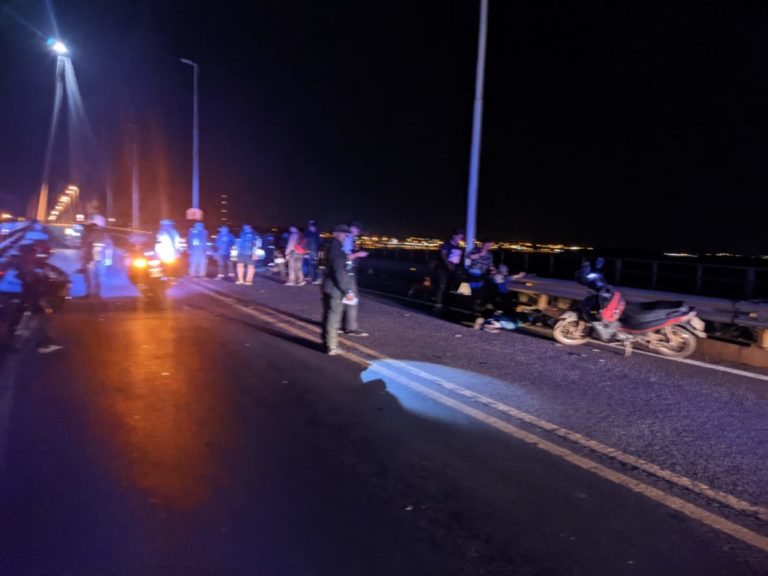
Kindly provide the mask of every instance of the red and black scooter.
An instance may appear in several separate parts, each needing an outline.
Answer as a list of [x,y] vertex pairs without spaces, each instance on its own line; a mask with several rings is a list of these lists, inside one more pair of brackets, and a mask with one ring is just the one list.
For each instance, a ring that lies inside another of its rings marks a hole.
[[590,338],[596,338],[604,342],[624,343],[626,356],[631,353],[632,344],[636,343],[665,356],[683,358],[693,353],[697,344],[696,338],[706,338],[704,322],[698,317],[695,309],[681,301],[659,301],[631,304],[627,304],[621,293],[606,283],[601,270],[604,261],[600,257],[596,262],[596,270],[592,270],[591,263],[585,262],[576,276],[577,282],[595,292],[580,302],[578,311],[569,311],[560,316],[554,328],[553,336],[559,342],[566,345],[579,345],[588,342]]

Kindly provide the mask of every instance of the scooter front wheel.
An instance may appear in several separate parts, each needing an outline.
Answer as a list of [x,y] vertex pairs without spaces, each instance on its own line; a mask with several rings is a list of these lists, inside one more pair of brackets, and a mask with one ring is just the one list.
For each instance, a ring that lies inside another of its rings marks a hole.
[[588,328],[586,323],[575,318],[569,318],[558,321],[553,330],[553,336],[557,342],[566,345],[581,345],[589,341]]

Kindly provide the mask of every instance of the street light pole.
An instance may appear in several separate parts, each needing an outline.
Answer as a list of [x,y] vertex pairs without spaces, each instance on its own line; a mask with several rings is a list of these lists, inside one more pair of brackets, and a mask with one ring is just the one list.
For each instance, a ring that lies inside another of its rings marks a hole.
[[181,59],[182,63],[190,65],[194,68],[194,87],[193,96],[194,100],[193,107],[193,171],[192,194],[192,208],[199,208],[199,123],[198,100],[198,81],[199,67],[197,63],[187,59]]
[[63,96],[65,59],[68,58],[66,49],[61,42],[52,43],[49,39],[48,45],[58,54],[56,72],[56,84],[53,110],[44,162],[43,175],[40,192],[38,198],[38,204],[36,215],[37,220],[43,222],[46,218],[48,210],[49,183],[51,159],[59,113]]
[[465,234],[466,244],[465,260],[468,266],[468,254],[474,247],[475,238],[480,156],[482,123],[485,64],[487,29],[488,11],[488,0],[481,0],[481,6],[475,93],[473,116],[473,126],[467,204],[467,217]]

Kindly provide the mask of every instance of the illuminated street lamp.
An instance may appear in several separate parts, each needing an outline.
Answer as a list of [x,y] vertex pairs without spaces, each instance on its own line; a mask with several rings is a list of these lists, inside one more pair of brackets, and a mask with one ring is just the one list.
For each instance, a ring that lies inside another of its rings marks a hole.
[[64,75],[65,63],[69,61],[69,53],[64,43],[59,40],[50,37],[47,44],[57,56],[56,83],[53,110],[45,156],[43,175],[38,201],[37,216],[38,221],[44,219],[48,208],[48,196],[49,182],[51,158],[57,123],[62,101],[64,88]]
[[65,56],[69,54],[69,52],[65,44],[60,40],[53,38],[49,38],[47,41],[47,45],[56,53],[61,56]]

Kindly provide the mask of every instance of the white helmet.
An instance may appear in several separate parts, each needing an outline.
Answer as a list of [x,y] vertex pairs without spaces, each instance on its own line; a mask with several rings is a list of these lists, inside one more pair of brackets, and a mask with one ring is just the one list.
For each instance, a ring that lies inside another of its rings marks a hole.
[[106,225],[106,220],[104,216],[99,214],[95,214],[91,216],[91,222],[102,228],[107,226]]

